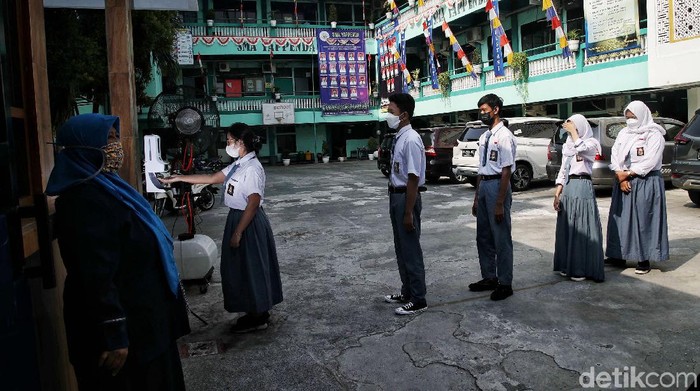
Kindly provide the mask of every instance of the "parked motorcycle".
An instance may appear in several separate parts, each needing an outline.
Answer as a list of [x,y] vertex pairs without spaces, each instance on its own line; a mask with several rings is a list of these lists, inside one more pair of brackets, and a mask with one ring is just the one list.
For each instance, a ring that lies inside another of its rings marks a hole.
[[165,210],[171,211],[185,209],[184,201],[182,195],[183,189],[190,187],[190,191],[194,205],[202,211],[206,211],[212,209],[215,204],[216,196],[219,190],[215,185],[209,184],[195,184],[193,185],[177,185],[169,187],[164,193],[155,193],[153,204],[154,211],[158,216],[162,216]]
[[194,159],[194,168],[196,172],[205,173],[211,173],[215,172],[220,171],[227,166],[227,163],[223,162],[220,156],[208,159],[203,156],[201,156]]

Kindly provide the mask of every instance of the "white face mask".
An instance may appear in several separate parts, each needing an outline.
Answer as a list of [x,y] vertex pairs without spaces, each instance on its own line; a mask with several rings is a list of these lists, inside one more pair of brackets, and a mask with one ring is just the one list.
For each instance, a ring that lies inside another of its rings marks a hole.
[[228,145],[226,148],[226,153],[233,158],[238,158],[240,154],[239,152],[239,148],[237,146],[233,145]]
[[387,113],[385,119],[388,125],[391,129],[397,129],[401,122],[400,117],[390,113]]
[[638,119],[634,118],[627,118],[626,121],[627,127],[631,129],[635,129],[639,127],[639,123]]

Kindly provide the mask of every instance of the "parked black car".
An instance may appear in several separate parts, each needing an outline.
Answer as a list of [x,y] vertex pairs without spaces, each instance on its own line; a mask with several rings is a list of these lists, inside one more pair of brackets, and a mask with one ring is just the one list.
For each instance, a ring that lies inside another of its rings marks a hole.
[[686,126],[676,135],[673,156],[673,160],[671,164],[672,180],[673,185],[680,188],[688,191],[689,198],[694,203],[700,207],[700,109],[697,109],[694,116]]
[[[626,126],[625,117],[619,116],[617,117],[610,117],[588,118],[592,128],[593,134],[601,144],[602,153],[596,156],[592,169],[592,183],[595,188],[610,188],[613,184],[613,174],[609,168],[611,149],[619,132]],[[673,119],[660,117],[653,120],[666,129],[665,141],[666,140],[663,156],[663,163],[661,172],[665,180],[671,180],[671,162],[673,158],[674,138],[683,126],[683,122]],[[548,160],[547,167],[547,174],[549,179],[554,181],[561,165],[562,158],[561,151],[567,136],[566,131],[560,126],[557,132],[553,135],[549,145],[547,156]]]
[[466,125],[461,124],[457,125],[448,125],[429,128],[417,129],[423,140],[426,156],[426,182],[437,182],[440,177],[449,177],[453,183],[467,183],[467,178],[463,176],[456,176],[452,169],[453,147],[457,145],[458,138],[464,131]]
[[378,149],[378,153],[377,166],[386,177],[389,177],[390,173],[391,157],[392,149],[395,141],[395,137],[396,133],[386,133],[383,137]]

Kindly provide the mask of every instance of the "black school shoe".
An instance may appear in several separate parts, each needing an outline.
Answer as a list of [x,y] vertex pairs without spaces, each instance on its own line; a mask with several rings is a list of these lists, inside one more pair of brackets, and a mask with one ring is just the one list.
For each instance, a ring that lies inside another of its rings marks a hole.
[[390,294],[392,295],[388,295],[384,296],[384,301],[388,303],[399,303],[404,304],[409,302],[410,301],[410,297],[402,295],[403,294]]
[[496,289],[492,292],[491,297],[490,295],[491,300],[498,301],[503,300],[513,295],[513,291],[511,285],[498,285]]
[[622,259],[614,258],[605,258],[604,260],[604,264],[613,266],[618,267],[625,267],[626,265],[626,260]]
[[635,274],[639,274],[640,275],[649,273],[651,269],[649,261],[640,261],[642,262],[638,262],[638,266],[636,267]]
[[493,290],[497,289],[498,285],[498,278],[492,279],[484,279],[475,283],[469,284],[469,291],[479,292],[484,291]]
[[255,331],[264,330],[268,328],[269,324],[268,322],[270,317],[269,312],[265,312],[261,314],[247,314],[239,318],[236,323],[231,328],[231,332],[239,334],[246,333]]

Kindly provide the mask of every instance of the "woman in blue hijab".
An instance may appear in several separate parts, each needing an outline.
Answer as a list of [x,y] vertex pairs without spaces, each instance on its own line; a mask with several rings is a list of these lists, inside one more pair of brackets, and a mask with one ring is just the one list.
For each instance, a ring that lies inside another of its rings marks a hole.
[[56,143],[60,149],[45,193],[58,197],[56,201],[55,230],[62,258],[67,271],[64,293],[64,314],[70,359],[81,390],[119,389],[124,390],[185,390],[184,379],[175,339],[190,332],[185,305],[174,260],[172,240],[164,225],[151,210],[146,200],[117,174],[124,158],[119,136],[119,117],[98,114],[84,114],[69,119],[58,131]]

